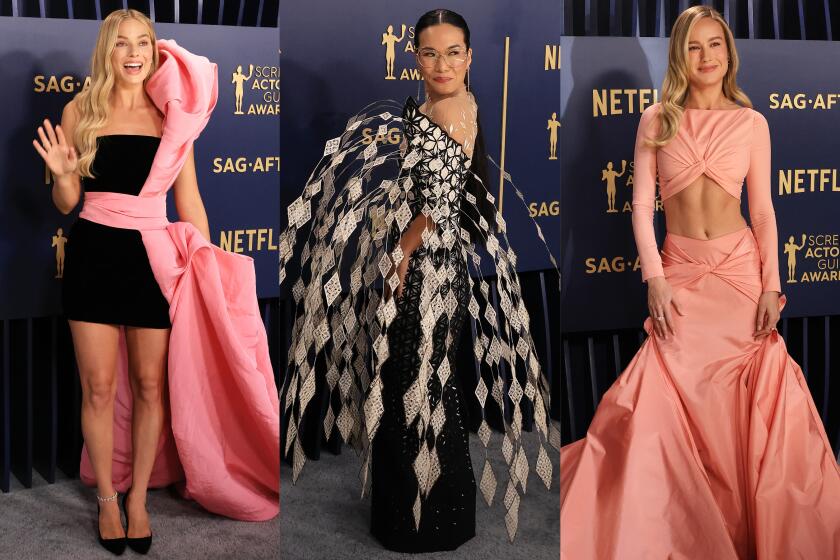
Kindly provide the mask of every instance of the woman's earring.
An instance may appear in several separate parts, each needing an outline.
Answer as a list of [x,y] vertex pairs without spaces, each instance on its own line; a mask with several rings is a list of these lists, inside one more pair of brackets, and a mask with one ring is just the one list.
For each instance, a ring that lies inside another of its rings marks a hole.
[[470,91],[470,71],[468,67],[467,72],[467,81],[466,88],[467,86],[467,91]]

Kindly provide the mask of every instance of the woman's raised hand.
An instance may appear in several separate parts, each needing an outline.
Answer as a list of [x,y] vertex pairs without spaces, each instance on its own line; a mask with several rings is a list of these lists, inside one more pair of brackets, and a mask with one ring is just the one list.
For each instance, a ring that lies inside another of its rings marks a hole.
[[33,140],[33,146],[46,163],[56,180],[76,171],[78,161],[78,157],[74,148],[69,146],[60,125],[57,125],[54,130],[49,120],[45,118],[44,125],[38,127],[38,134],[41,141]]

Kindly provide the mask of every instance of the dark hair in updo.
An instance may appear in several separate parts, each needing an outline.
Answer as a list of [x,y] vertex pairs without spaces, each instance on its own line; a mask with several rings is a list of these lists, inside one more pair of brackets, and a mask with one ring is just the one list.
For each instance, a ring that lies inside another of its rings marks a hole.
[[[470,170],[471,174],[468,178],[466,185],[466,190],[477,198],[475,207],[462,197],[461,208],[462,213],[461,226],[469,232],[472,241],[483,245],[487,238],[478,225],[479,217],[483,216],[487,222],[491,232],[495,229],[495,206],[488,201],[486,197],[488,190],[487,157],[479,114],[477,114],[477,133],[473,148]],[[415,25],[413,42],[416,50],[419,46],[419,38],[422,31],[435,25],[450,24],[462,30],[466,48],[470,49],[470,31],[466,21],[461,15],[453,11],[445,9],[435,9],[422,15]]]

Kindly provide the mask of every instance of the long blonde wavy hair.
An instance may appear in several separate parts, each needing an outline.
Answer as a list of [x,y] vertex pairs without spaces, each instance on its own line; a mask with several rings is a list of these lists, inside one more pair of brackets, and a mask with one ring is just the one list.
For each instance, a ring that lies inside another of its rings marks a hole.
[[753,107],[750,100],[737,84],[736,77],[739,66],[739,59],[731,29],[718,11],[711,7],[699,5],[688,8],[680,14],[673,26],[669,43],[668,65],[662,87],[659,119],[660,127],[658,135],[649,142],[654,146],[661,147],[668,143],[678,131],[689,89],[688,47],[690,34],[697,22],[704,18],[709,18],[721,24],[730,59],[728,68],[723,80],[723,93],[726,98],[744,107]]
[[80,118],[74,132],[74,144],[79,155],[78,172],[83,177],[92,177],[91,167],[96,153],[96,135],[106,125],[109,115],[109,99],[115,83],[115,73],[110,60],[117,41],[119,25],[125,20],[134,19],[147,26],[153,50],[152,65],[144,83],[148,80],[158,67],[159,60],[153,24],[143,13],[133,9],[124,10],[120,9],[109,14],[101,25],[91,60],[90,86],[78,94],[73,98]]

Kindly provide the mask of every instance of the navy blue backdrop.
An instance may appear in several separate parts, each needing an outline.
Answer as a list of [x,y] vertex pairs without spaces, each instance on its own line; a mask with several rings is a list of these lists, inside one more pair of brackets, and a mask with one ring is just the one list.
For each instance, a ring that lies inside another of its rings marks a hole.
[[[73,21],[18,17],[0,19],[0,58],[5,82],[0,90],[0,107],[7,108],[0,137],[0,319],[50,315],[60,310],[60,279],[56,279],[56,246],[66,237],[76,213],[64,217],[53,207],[45,165],[30,144],[40,121],[47,116],[54,123],[59,122],[62,108],[83,85],[89,71],[89,59],[100,23],[95,21]],[[279,205],[278,181],[279,171],[279,53],[277,29],[167,24],[157,23],[156,32],[160,38],[172,38],[187,49],[207,57],[218,65],[219,100],[210,122],[196,144],[195,153],[199,186],[207,209],[213,242],[228,250],[244,253],[255,259],[259,297],[277,297],[276,269]],[[232,76],[240,65],[244,74],[242,114],[235,114],[235,87]],[[177,219],[170,197],[170,220]]]

